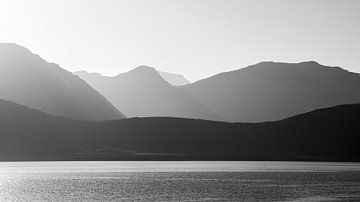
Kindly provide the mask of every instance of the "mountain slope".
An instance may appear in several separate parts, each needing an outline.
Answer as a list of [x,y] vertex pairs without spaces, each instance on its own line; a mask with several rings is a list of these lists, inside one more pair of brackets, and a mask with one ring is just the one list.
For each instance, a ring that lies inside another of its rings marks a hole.
[[99,122],[88,122],[50,116],[40,111],[28,108],[8,101],[0,100],[0,161],[27,160],[293,160],[360,161],[360,149],[358,145],[360,104],[339,106],[315,111],[275,122],[255,123],[230,123],[199,120],[161,117],[143,118],[137,118]]
[[186,85],[191,83],[183,76],[184,75],[171,73],[166,72],[158,71],[159,72],[161,77],[172,85],[175,86],[181,86]]
[[218,74],[214,76],[182,87],[188,93],[228,121],[239,122],[256,122],[278,120],[298,114],[303,113],[317,109],[343,104],[360,103],[360,75],[358,74],[349,72],[338,67],[329,67],[321,65],[315,62],[291,63],[284,63],[264,62],[231,72]]
[[10,100],[34,108],[38,109],[53,115],[61,116],[84,120],[106,120],[123,118],[124,116],[101,95],[85,82],[74,75],[55,64],[49,63],[25,48],[15,44],[10,44],[2,43],[0,46],[0,98]]
[[83,71],[74,73],[83,79],[100,92],[121,111],[128,117],[168,116],[192,118],[211,119],[221,119],[209,109],[198,102],[191,96],[182,90],[171,85],[163,79],[157,71],[153,68],[145,66],[140,66],[128,72],[112,77],[105,77],[95,73],[88,73]]

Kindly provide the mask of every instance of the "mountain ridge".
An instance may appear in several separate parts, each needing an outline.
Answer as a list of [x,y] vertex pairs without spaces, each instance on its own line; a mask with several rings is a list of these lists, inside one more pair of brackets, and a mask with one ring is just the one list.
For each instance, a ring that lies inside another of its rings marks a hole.
[[308,62],[294,63],[285,63],[263,62],[243,68],[228,72],[221,73],[185,86],[180,87],[211,109],[222,116],[226,121],[235,122],[260,122],[265,121],[278,120],[298,114],[311,111],[315,109],[334,106],[342,104],[360,103],[360,74],[350,72],[339,67],[331,67],[325,66],[313,61]]
[[127,119],[96,122],[81,121],[60,117],[51,116],[38,110],[0,99],[0,157],[0,161],[67,160],[289,160],[312,161],[360,161],[360,149],[357,144],[358,134],[360,127],[358,116],[360,112],[360,104],[345,105],[317,110],[278,121],[258,123],[231,123],[191,119],[164,117],[133,118]]
[[125,117],[100,94],[84,81],[75,76],[70,72],[61,68],[59,65],[47,62],[38,55],[34,54],[26,48],[16,44],[0,44],[0,98],[11,100],[24,105],[41,110],[54,115],[86,120],[96,120],[117,119]]
[[174,86],[183,86],[191,83],[190,81],[186,79],[184,75],[180,74],[171,73],[162,71],[158,71],[162,77],[163,78],[167,81]]
[[120,110],[128,117],[168,116],[209,119],[220,118],[209,109],[200,103],[181,89],[173,86],[162,78],[155,68],[145,66],[141,66],[127,72],[119,74],[113,77],[105,77],[100,74],[94,74],[83,72],[76,72],[74,73],[83,79],[100,92]]

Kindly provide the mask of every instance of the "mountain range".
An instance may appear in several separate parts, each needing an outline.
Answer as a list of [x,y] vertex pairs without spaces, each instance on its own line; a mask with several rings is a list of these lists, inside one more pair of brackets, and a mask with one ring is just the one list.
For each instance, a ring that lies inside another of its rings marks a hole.
[[193,118],[204,119],[219,119],[219,117],[208,108],[199,102],[183,90],[170,84],[161,77],[160,73],[155,70],[154,68],[146,66],[140,66],[130,71],[113,77],[107,77],[97,73],[89,73],[82,71],[73,73],[83,79],[101,93],[115,106],[128,117],[139,117],[162,116]]
[[190,81],[186,79],[183,75],[179,74],[170,73],[161,71],[158,71],[161,77],[172,85],[175,86],[181,86],[185,85],[190,84]]
[[317,110],[311,112],[275,122],[253,123],[232,123],[165,117],[135,118],[109,121],[95,122],[82,121],[48,115],[38,110],[28,108],[9,101],[0,100],[0,161],[55,160],[299,160],[344,161],[360,161],[360,147],[358,147],[360,104],[346,105]]
[[193,83],[181,86],[172,86],[162,78],[154,68],[143,66],[115,77],[105,77],[95,73],[90,74],[86,72],[74,72],[100,92],[121,111],[130,117],[170,116],[174,117],[197,118],[210,120],[234,122],[258,122],[278,120],[317,109],[345,104],[360,103],[360,74],[349,72],[339,67],[325,66],[313,61],[297,63],[285,63],[263,62],[233,71],[221,73]]
[[17,103],[41,110],[49,114],[83,120],[108,120],[129,117],[147,117],[158,116],[190,118],[234,122],[258,122],[278,120],[317,109],[346,104],[360,103],[360,74],[349,72],[339,67],[333,67],[325,66],[315,62],[287,63],[263,62],[233,71],[221,73],[199,81],[176,87],[176,80],[181,80],[182,76],[157,71],[154,67],[140,66],[128,72],[112,77],[107,77],[97,73],[77,72],[73,74],[52,63],[47,62],[24,47],[14,44],[3,44],[0,47],[0,98],[11,100]]
[[107,77],[97,73],[90,73],[83,71],[72,73],[62,69],[59,65],[50,63],[23,47],[15,44],[4,43],[0,45],[0,161],[53,160],[305,160],[328,161],[360,161],[360,150],[357,143],[359,129],[360,99],[360,75],[337,67],[324,66],[316,62],[286,63],[264,62],[233,71],[221,73],[193,83],[185,84],[183,76],[165,74],[152,67],[140,66],[128,72],[112,77]]
[[234,71],[222,73],[196,82],[182,87],[187,92],[200,102],[222,117],[225,121],[238,122],[257,122],[278,120],[317,109],[329,107],[344,104],[360,103],[360,74],[349,72],[339,67],[332,67],[321,65],[317,62],[309,61],[310,62],[292,63],[286,63],[264,62],[253,65]]
[[0,98],[10,100],[23,105],[41,110],[52,115],[61,116],[84,120],[107,120],[124,118],[124,116],[104,97],[85,82],[74,75],[55,64],[47,62],[37,55],[34,54],[24,47],[15,44],[7,43],[0,43]]

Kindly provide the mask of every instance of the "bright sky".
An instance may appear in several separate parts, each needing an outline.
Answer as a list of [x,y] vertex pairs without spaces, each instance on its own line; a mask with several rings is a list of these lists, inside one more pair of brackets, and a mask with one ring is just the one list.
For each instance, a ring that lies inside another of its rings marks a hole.
[[221,72],[232,70],[263,61],[296,62],[314,60],[326,65],[341,66],[352,71],[360,72],[360,1],[356,0],[30,0],[0,0],[0,42],[14,42],[24,46],[51,62],[57,63],[67,70],[86,70],[92,72],[99,72],[105,75],[114,75],[126,71],[143,64],[151,66],[163,71],[181,73],[193,81]]

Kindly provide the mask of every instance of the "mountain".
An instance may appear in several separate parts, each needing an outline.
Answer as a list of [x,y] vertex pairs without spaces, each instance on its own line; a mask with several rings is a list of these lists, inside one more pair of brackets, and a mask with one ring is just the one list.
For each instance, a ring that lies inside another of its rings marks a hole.
[[329,67],[310,61],[311,62],[293,63],[286,63],[264,62],[241,69],[229,72],[222,73],[203,80],[181,87],[185,91],[219,115],[227,121],[236,122],[257,122],[278,120],[298,114],[308,112],[316,109],[345,104],[360,103],[360,74],[349,72],[339,67]]
[[0,98],[11,100],[29,107],[38,109],[53,115],[73,118],[83,120],[106,120],[124,118],[124,116],[109,102],[100,94],[86,83],[86,82],[55,64],[47,62],[37,55],[34,54],[24,47],[15,44],[7,43],[0,43]]
[[181,86],[185,85],[190,84],[190,80],[189,82],[183,75],[179,74],[170,73],[166,72],[158,71],[159,72],[161,77],[172,85],[175,86]]
[[326,161],[360,161],[360,147],[358,147],[360,104],[338,106],[314,111],[275,122],[253,123],[232,123],[163,117],[137,118],[97,122],[89,122],[51,116],[38,110],[33,109],[0,99],[0,161],[33,160],[303,160]]
[[106,77],[96,73],[88,73],[84,71],[76,72],[74,73],[84,80],[101,93],[122,112],[129,117],[167,116],[206,119],[221,119],[217,115],[197,101],[181,89],[173,86],[163,79],[160,75],[154,68],[145,66],[140,66],[128,72],[120,74],[114,77]]

